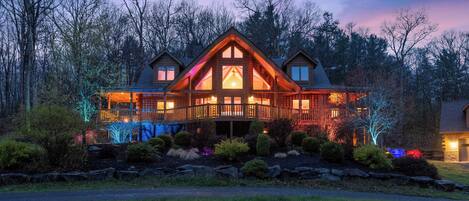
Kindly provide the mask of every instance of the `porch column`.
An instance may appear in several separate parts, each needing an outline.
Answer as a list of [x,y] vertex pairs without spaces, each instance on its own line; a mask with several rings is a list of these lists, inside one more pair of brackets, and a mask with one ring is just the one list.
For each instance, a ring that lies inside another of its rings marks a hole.
[[233,121],[230,121],[230,139],[234,138],[233,137]]
[[299,114],[300,119],[299,120],[303,119],[302,118],[302,94],[300,89],[299,94],[299,112],[300,116]]
[[107,109],[110,110],[111,108],[111,96],[109,93],[107,96],[108,101],[107,105]]
[[163,96],[164,100],[164,114],[163,118],[165,121],[166,117],[166,106],[167,102],[166,104],[167,98],[166,92],[164,92],[164,98]]
[[129,96],[130,100],[129,109],[130,111],[130,121],[133,121],[133,94],[131,91]]

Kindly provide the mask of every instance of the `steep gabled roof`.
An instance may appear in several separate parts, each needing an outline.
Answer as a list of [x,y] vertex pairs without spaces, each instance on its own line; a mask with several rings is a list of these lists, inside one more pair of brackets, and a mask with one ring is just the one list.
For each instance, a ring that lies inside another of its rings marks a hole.
[[465,108],[467,108],[469,104],[469,100],[465,99],[462,100],[458,100],[449,102],[443,102],[441,107],[440,122],[440,133],[464,132],[469,132],[469,128],[466,126],[465,113],[464,114]]
[[276,64],[276,63],[269,58],[258,48],[248,39],[233,27],[232,27],[221,35],[210,45],[195,59],[186,67],[168,87],[170,89],[177,89],[181,85],[187,84],[187,81],[184,81],[190,76],[194,76],[206,63],[213,56],[223,47],[227,44],[232,41],[236,42],[254,56],[254,57],[261,65],[265,67],[267,71],[272,75],[278,75],[284,82],[278,84],[282,85],[282,84],[289,88],[293,88],[296,92],[301,88],[283,72]]
[[285,65],[287,65],[289,63],[295,58],[300,55],[304,56],[304,57],[312,63],[316,65],[318,65],[318,61],[309,56],[310,55],[305,52],[306,51],[299,49],[301,50],[299,50],[286,60],[283,62],[282,66]]
[[151,67],[151,63],[152,64],[162,57],[162,56],[167,55],[177,63],[179,63],[177,64],[181,66],[179,67],[183,67],[185,66],[183,62],[182,62],[167,51],[165,50],[161,52],[150,60],[151,61],[149,63]]

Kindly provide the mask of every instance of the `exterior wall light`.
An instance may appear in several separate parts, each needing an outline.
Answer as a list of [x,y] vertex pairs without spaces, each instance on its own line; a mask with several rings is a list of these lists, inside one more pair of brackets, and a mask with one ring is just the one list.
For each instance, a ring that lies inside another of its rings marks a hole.
[[449,148],[453,150],[459,149],[458,148],[458,142],[456,141],[453,141],[449,142]]

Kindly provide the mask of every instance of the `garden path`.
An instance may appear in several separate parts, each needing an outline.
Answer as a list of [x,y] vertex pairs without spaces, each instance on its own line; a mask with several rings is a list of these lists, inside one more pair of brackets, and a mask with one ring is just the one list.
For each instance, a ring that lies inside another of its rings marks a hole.
[[95,190],[62,191],[46,192],[12,192],[0,193],[0,201],[90,201],[115,200],[136,200],[152,198],[197,197],[218,197],[241,196],[314,196],[332,198],[372,199],[372,200],[395,201],[451,201],[447,199],[430,198],[380,193],[357,192],[334,190],[324,190],[308,188],[276,187],[162,187],[164,188],[140,189],[117,189]]

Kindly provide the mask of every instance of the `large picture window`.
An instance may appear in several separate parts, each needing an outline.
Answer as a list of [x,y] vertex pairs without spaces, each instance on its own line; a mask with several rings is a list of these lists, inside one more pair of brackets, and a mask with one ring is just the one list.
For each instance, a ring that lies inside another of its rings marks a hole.
[[[309,100],[301,100],[301,109],[306,110],[310,108],[310,104]],[[297,100],[293,100],[293,109],[298,109],[300,108],[299,106],[299,102],[300,104],[299,100],[295,99]]]
[[195,90],[211,90],[212,88],[212,68],[210,68],[206,74],[195,87]]
[[243,89],[243,67],[241,66],[223,66],[223,71],[222,88],[225,89]]
[[173,66],[161,66],[159,67],[158,68],[158,80],[161,81],[167,81],[174,80],[175,74],[175,67]]
[[271,88],[270,86],[262,77],[254,68],[253,70],[253,89],[256,90],[270,90]]
[[308,81],[309,79],[309,68],[306,66],[292,66],[291,71],[291,75],[293,80],[298,81]]

